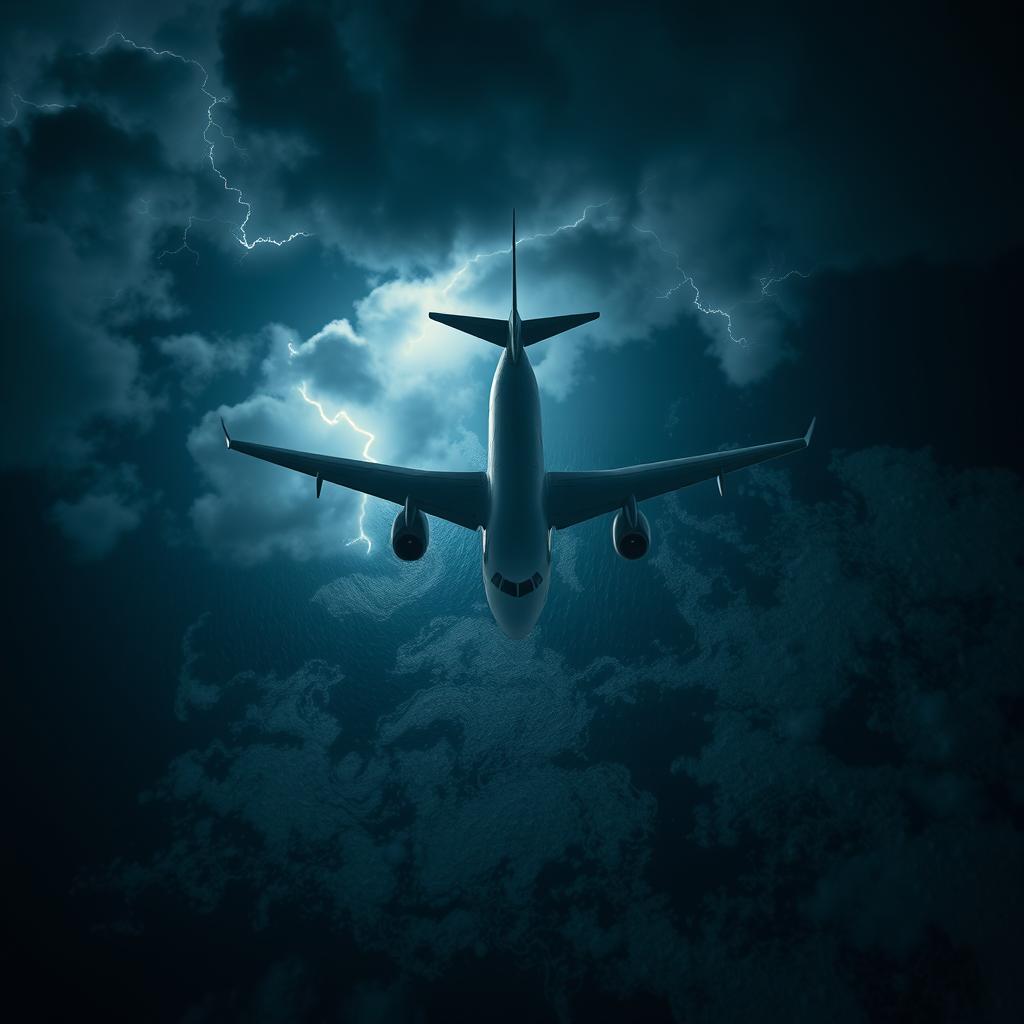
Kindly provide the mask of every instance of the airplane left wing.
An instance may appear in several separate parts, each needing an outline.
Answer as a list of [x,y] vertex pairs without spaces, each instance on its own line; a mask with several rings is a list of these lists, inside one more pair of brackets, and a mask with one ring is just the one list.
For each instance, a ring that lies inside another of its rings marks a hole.
[[723,477],[728,473],[809,447],[815,423],[813,418],[805,436],[791,440],[630,467],[601,471],[550,473],[546,474],[546,501],[549,526],[561,529],[624,507],[633,498],[640,501],[717,477],[721,490]]
[[284,449],[231,439],[222,419],[226,446],[230,449],[316,478],[317,497],[324,481],[403,505],[409,500],[421,511],[472,530],[486,524],[489,492],[486,474],[482,472],[446,472],[419,470]]

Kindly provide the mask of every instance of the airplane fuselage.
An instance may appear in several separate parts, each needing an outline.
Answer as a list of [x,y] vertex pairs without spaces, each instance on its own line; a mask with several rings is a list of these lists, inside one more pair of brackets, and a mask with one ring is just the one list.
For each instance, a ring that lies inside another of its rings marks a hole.
[[490,506],[487,524],[483,531],[483,577],[487,601],[500,628],[509,636],[518,639],[529,633],[544,608],[550,581],[551,557],[544,494],[545,475],[539,392],[534,372],[523,348],[518,346],[514,359],[509,349],[502,352],[492,382],[489,405],[488,455],[487,475],[490,489]]

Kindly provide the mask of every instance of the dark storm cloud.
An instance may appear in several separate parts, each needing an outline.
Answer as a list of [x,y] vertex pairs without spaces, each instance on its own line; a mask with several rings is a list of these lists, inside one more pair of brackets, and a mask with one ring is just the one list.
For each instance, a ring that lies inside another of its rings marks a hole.
[[[659,232],[715,305],[739,302],[770,267],[829,265],[898,257],[914,251],[989,253],[1019,236],[1019,218],[997,198],[1016,175],[1018,153],[1013,132],[980,132],[977,118],[996,123],[1010,114],[1008,81],[998,39],[989,61],[979,62],[970,46],[974,23],[934,10],[925,19],[903,12],[843,18],[803,11],[631,8],[628,14],[600,6],[531,11],[500,4],[434,6],[412,2],[387,8],[356,4],[229,5],[219,14],[216,59],[208,39],[198,53],[228,99],[216,112],[249,153],[245,161],[225,143],[218,155],[239,183],[260,197],[262,222],[279,234],[304,226],[374,266],[401,267],[436,263],[438,251],[504,235],[505,210],[514,202],[547,225],[608,194],[639,205],[628,216]],[[154,58],[115,41],[94,56],[68,46],[48,60],[42,82],[66,102],[100,103],[124,123],[162,131],[168,153],[191,154],[199,144],[193,117],[174,116],[173,103],[195,68],[169,58]],[[160,46],[203,20],[174,6],[139,41]],[[196,88],[189,103],[205,102]]]
[[154,339],[154,344],[160,352],[167,356],[181,375],[181,388],[189,395],[196,395],[204,389],[221,373],[244,371],[248,366],[254,345],[249,339],[208,339],[196,333],[187,333]]
[[[228,8],[220,27],[224,78],[234,97],[233,111],[247,135],[279,146],[286,159],[272,164],[271,179],[293,211],[315,211],[327,236],[369,263],[407,266],[447,247],[457,231],[485,208],[488,222],[511,205],[508,183],[515,180],[528,196],[536,192],[511,159],[518,124],[548,110],[549,84],[559,78],[556,55],[536,56],[543,47],[530,29],[530,15],[500,15],[479,6],[454,9],[411,5],[393,8],[382,22],[378,11],[286,4],[258,10]],[[498,92],[512,85],[513,98],[497,102]]]
[[[169,127],[184,128],[188,124],[182,117],[182,107],[196,107],[191,113],[201,116],[205,104],[211,102],[195,87],[202,84],[202,73],[191,63],[171,58],[161,59],[144,50],[131,47],[116,37],[95,52],[59,52],[47,68],[43,81],[60,89],[60,94],[81,103],[99,107],[122,127],[139,133],[144,138]],[[178,138],[164,139],[170,157],[188,164],[202,153],[202,141],[191,124]]]
[[733,296],[774,254],[823,261],[888,258],[919,250],[988,252],[1017,238],[1020,225],[997,198],[1012,181],[1017,154],[1013,140],[974,129],[979,112],[992,121],[1011,114],[1003,52],[979,63],[967,45],[977,26],[944,12],[848,16],[808,12],[633,7],[627,12],[566,6],[534,12],[501,4],[433,6],[414,2],[395,7],[279,5],[260,9],[228,8],[221,25],[225,80],[234,95],[240,128],[293,140],[293,157],[274,172],[289,202],[325,208],[325,230],[369,259],[401,264],[467,229],[477,233],[513,202],[546,215],[607,190],[632,195],[645,184],[674,245],[689,244],[711,280]]
[[103,558],[113,550],[121,536],[139,526],[147,501],[143,498],[135,467],[123,465],[112,470],[102,470],[98,478],[84,493],[74,500],[59,499],[52,507],[51,514],[54,521],[72,544],[75,555],[84,561]]
[[4,305],[9,311],[10,343],[4,347],[4,377],[17,382],[4,405],[5,463],[22,465],[76,463],[95,451],[88,437],[98,422],[145,427],[160,404],[143,372],[142,356],[128,327],[141,318],[158,321],[175,315],[179,308],[170,294],[170,275],[152,259],[164,225],[154,211],[180,209],[181,192],[190,192],[189,180],[181,181],[168,162],[166,147],[156,133],[137,124],[125,124],[109,109],[87,103],[42,111],[22,106],[2,137],[5,212],[2,241]]
[[[301,906],[369,949],[387,948],[406,971],[433,977],[463,952],[506,952],[525,966],[544,964],[555,1003],[584,982],[615,994],[658,992],[680,1020],[874,1018],[878,1009],[930,1000],[940,1014],[961,998],[966,1015],[1000,1017],[1016,1000],[1008,935],[1022,901],[1018,742],[1000,708],[1016,697],[1013,625],[1024,599],[1018,522],[1024,498],[1014,475],[996,471],[950,472],[922,453],[875,449],[835,458],[836,498],[809,502],[794,497],[779,471],[752,473],[740,512],[700,521],[669,502],[654,519],[657,568],[677,603],[682,650],[625,662],[603,655],[576,672],[536,639],[511,644],[478,618],[438,618],[396,651],[394,673],[431,682],[376,726],[369,749],[345,741],[344,693],[365,683],[321,662],[309,662],[288,678],[244,673],[223,684],[198,678],[193,629],[182,675],[181,708],[200,713],[245,688],[247,707],[216,727],[217,739],[178,758],[151,796],[177,808],[170,844],[145,864],[115,865],[109,880],[135,901],[152,886],[175,885],[203,910],[220,906],[230,885],[245,884],[257,922],[276,904]],[[647,727],[658,757],[628,769],[603,752],[600,737],[635,728]],[[906,978],[906,992],[861,986],[857,973],[875,963]],[[949,988],[921,990],[935,957],[944,957]],[[661,702],[680,702],[665,742],[657,738]],[[688,740],[688,720],[705,723]]]
[[124,211],[145,186],[167,174],[157,136],[123,128],[99,109],[83,105],[32,118],[27,138],[16,132],[11,135],[14,160],[19,164],[18,192],[32,220],[53,220],[79,244],[93,246],[109,259],[112,246],[122,241]]
[[[979,63],[970,45],[977,26],[946,13],[843,16],[767,10],[572,7],[533,11],[500,4],[441,6],[412,2],[396,6],[283,4],[227,8],[219,28],[223,79],[233,99],[224,116],[259,157],[238,168],[238,179],[261,196],[264,221],[280,234],[299,224],[366,265],[413,274],[419,267],[438,267],[438,253],[465,255],[489,249],[505,236],[504,220],[511,204],[543,230],[577,216],[586,204],[615,198],[623,231],[652,230],[667,262],[656,278],[677,268],[693,277],[671,295],[670,317],[695,316],[730,383],[747,386],[796,354],[788,340],[796,312],[760,296],[763,280],[786,272],[898,260],[922,251],[941,258],[985,258],[1013,244],[1020,234],[1020,217],[1002,202],[1020,167],[1014,133],[977,131],[976,120],[1011,121],[1005,52]],[[574,338],[552,355],[551,393],[564,396],[576,377]],[[611,310],[603,328],[625,342],[645,335],[635,315],[617,319]],[[608,262],[608,273],[627,279],[631,269]]]
[[105,268],[83,258],[57,226],[27,222],[7,200],[8,216],[0,230],[0,247],[5,268],[0,299],[7,311],[7,341],[3,347],[2,374],[11,383],[2,410],[4,466],[79,464],[91,451],[81,429],[98,417],[146,422],[152,411],[152,402],[144,389],[136,347],[105,325],[103,313],[111,296]]

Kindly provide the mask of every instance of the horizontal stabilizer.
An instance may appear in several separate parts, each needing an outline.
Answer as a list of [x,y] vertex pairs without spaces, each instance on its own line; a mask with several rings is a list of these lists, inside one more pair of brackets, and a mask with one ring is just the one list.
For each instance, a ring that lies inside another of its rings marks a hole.
[[457,330],[487,341],[502,347],[507,345],[509,338],[509,324],[507,320],[485,318],[432,312],[428,312],[429,318]]
[[597,312],[586,313],[524,320],[521,326],[521,338],[523,346],[528,346],[595,320],[601,315]]

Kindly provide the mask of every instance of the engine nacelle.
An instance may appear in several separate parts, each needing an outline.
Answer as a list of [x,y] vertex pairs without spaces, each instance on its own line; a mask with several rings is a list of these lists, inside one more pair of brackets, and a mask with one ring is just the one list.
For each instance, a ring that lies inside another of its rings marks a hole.
[[624,559],[635,560],[642,558],[647,554],[650,546],[650,528],[647,518],[634,504],[632,509],[628,507],[621,510],[615,515],[612,526],[613,545],[617,554]]
[[394,521],[391,533],[392,548],[396,556],[403,561],[414,561],[420,559],[426,552],[429,541],[429,528],[426,516],[420,511],[408,506],[399,512]]

